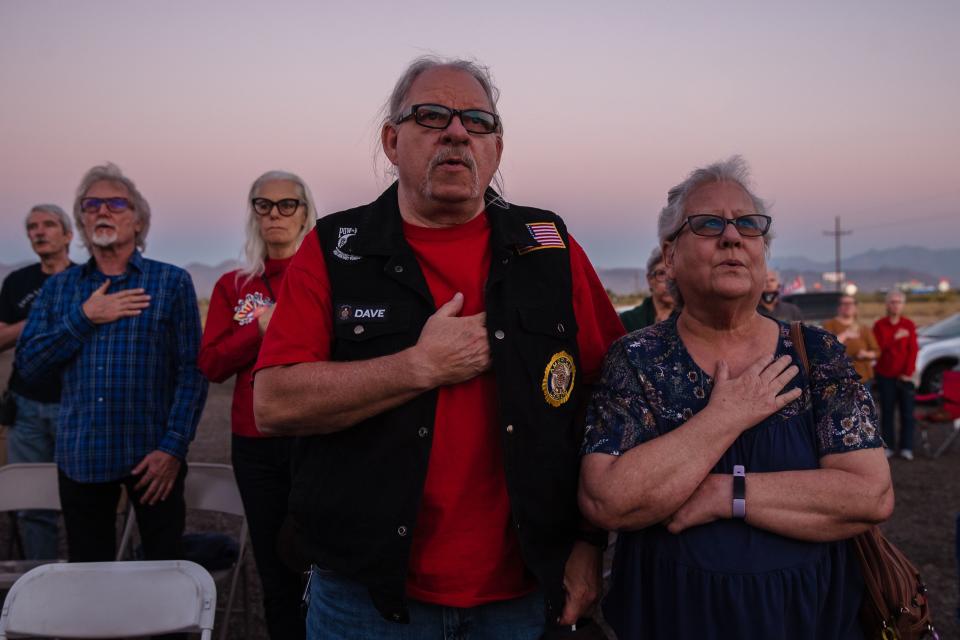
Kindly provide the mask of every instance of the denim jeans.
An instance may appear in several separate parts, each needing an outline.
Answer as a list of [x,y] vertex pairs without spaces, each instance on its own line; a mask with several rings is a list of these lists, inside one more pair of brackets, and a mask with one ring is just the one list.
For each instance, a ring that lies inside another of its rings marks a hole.
[[[59,411],[59,404],[38,402],[14,393],[17,410],[16,420],[8,433],[8,463],[26,463],[53,462],[57,419]],[[57,515],[55,511],[42,510],[18,511],[18,520],[25,558],[31,560],[54,559],[58,557],[58,534]]]
[[[915,392],[913,383],[894,378],[876,376],[878,395],[880,395],[882,436],[887,447],[893,450],[912,450],[913,446],[914,416],[914,398]],[[896,437],[894,413],[897,406],[899,407],[900,421],[901,425],[899,443]]]
[[340,578],[331,572],[314,568],[308,588],[309,605],[307,619],[307,640],[347,639],[356,640],[537,640],[545,631],[545,606],[543,594],[539,591],[516,599],[466,608],[447,607],[408,600],[410,620],[409,625],[386,620],[373,605],[367,589],[358,583]]

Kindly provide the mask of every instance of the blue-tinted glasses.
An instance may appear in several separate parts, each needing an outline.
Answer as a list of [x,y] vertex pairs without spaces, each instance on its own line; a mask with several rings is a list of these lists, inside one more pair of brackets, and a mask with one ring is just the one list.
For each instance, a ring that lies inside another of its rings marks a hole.
[[727,224],[733,225],[740,235],[746,237],[759,237],[765,235],[769,230],[772,220],[770,216],[759,214],[750,214],[730,219],[715,214],[694,214],[687,217],[679,229],[668,238],[671,242],[681,233],[684,227],[688,226],[695,235],[710,237],[717,237],[723,234]]
[[90,197],[81,199],[81,210],[86,213],[97,213],[100,209],[102,205],[106,205],[107,209],[112,212],[118,213],[133,209],[129,199],[122,197],[104,198]]

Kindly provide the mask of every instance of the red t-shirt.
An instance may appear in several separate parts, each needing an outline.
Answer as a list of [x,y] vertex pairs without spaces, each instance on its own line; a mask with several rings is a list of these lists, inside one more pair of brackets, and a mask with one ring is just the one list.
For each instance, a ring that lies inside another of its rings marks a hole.
[[919,349],[917,339],[915,323],[902,316],[896,325],[892,324],[889,317],[883,317],[876,321],[873,328],[874,334],[881,351],[877,362],[874,368],[875,374],[882,377],[893,378],[901,376],[910,376],[914,373]]
[[[469,607],[522,596],[537,586],[525,568],[515,532],[509,525],[510,508],[497,426],[497,403],[494,373],[490,372],[460,384],[439,388],[433,441],[421,507],[414,533],[406,590],[411,598],[444,606]],[[316,233],[307,236],[288,271],[281,294],[284,304],[275,312],[254,369],[329,359],[333,331],[329,280]],[[490,264],[490,229],[485,213],[464,224],[451,228],[423,228],[404,223],[403,232],[416,257],[437,307],[449,301],[457,291],[464,293],[463,317],[484,311],[483,292]],[[583,249],[570,237],[574,308],[579,329],[578,344],[584,381],[590,384],[598,375],[608,346],[625,331]]]
[[[219,384],[236,374],[231,413],[232,433],[248,437],[263,437],[255,425],[253,416],[252,371],[262,341],[257,318],[264,309],[275,303],[274,295],[279,293],[285,272],[292,258],[278,260],[266,259],[264,276],[249,278],[238,270],[222,275],[216,284],[210,301],[198,359],[198,368],[211,381]],[[265,277],[269,283],[269,289],[264,282]]]

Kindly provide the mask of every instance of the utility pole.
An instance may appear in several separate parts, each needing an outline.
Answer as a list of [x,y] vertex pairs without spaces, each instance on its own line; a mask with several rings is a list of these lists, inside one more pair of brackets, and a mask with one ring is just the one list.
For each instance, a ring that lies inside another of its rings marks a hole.
[[841,276],[841,236],[853,234],[851,230],[841,231],[840,216],[835,216],[835,227],[834,231],[823,231],[824,235],[830,236],[834,236],[835,240],[835,265],[836,291],[842,291],[844,282]]

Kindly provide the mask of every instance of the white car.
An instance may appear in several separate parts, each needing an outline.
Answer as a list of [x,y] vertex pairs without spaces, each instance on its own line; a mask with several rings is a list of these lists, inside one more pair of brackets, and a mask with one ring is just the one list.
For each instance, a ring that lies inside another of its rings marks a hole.
[[914,377],[914,381],[920,393],[938,393],[942,388],[942,372],[956,368],[960,362],[960,312],[932,325],[917,329],[919,350]]

